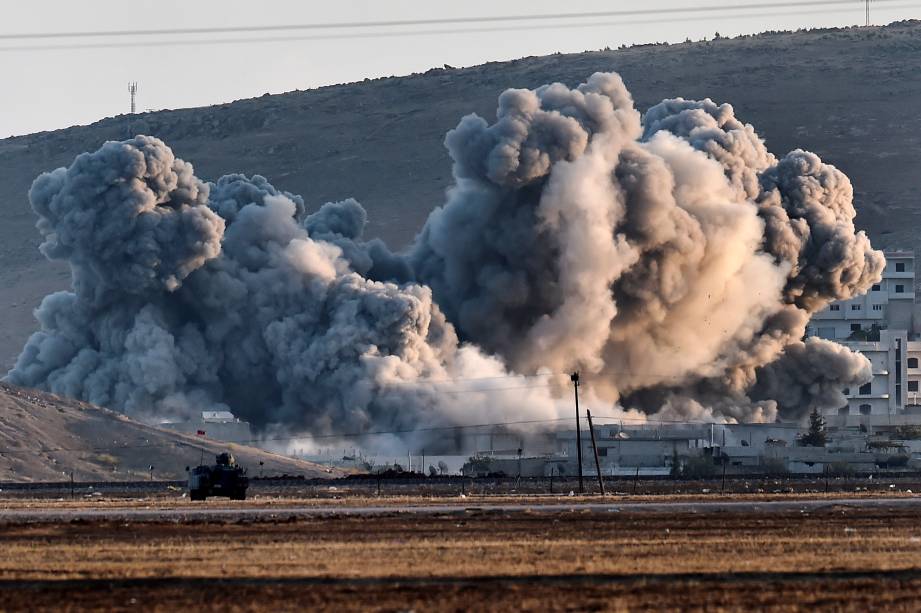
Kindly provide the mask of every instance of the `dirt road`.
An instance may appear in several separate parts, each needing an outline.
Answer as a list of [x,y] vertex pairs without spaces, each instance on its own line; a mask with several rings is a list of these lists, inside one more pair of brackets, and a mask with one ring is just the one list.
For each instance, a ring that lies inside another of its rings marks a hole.
[[487,498],[466,498],[458,502],[456,498],[442,498],[411,502],[392,501],[388,504],[347,504],[328,501],[318,504],[303,505],[296,502],[260,503],[229,503],[221,498],[202,504],[184,502],[180,504],[160,501],[147,506],[127,506],[116,504],[109,506],[78,505],[74,506],[54,505],[0,509],[0,524],[88,521],[150,522],[171,521],[195,522],[210,521],[285,521],[321,517],[352,516],[370,517],[389,515],[431,515],[485,513],[499,514],[539,512],[544,513],[652,513],[667,514],[708,513],[764,513],[825,510],[831,508],[914,510],[921,514],[921,497],[876,498],[872,497],[854,498],[841,497],[812,499],[736,500],[732,499],[644,502],[588,502],[583,499],[571,502],[555,498],[547,497],[518,502],[494,501]]

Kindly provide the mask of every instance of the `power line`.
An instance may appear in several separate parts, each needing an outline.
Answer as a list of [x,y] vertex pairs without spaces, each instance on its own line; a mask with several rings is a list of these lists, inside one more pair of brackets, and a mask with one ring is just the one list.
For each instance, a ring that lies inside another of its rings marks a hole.
[[[572,23],[531,25],[525,24],[513,26],[438,29],[389,32],[345,32],[330,34],[232,38],[226,39],[215,38],[126,41],[79,43],[14,45],[0,46],[0,52],[74,50],[120,48],[173,47],[183,46],[228,45],[263,43],[278,43],[325,40],[375,39],[484,33],[605,28],[654,23],[662,23],[662,19],[635,19],[615,21],[596,21],[585,23]],[[828,10],[806,10],[784,13],[786,17],[818,14],[826,14]],[[691,15],[681,18],[682,22],[697,21],[711,21],[716,18],[712,15]],[[777,15],[776,11],[747,13],[741,16],[748,18],[772,17]],[[902,3],[890,8],[899,8],[921,6],[918,1],[894,0],[882,0]]]
[[[378,430],[317,435],[309,433],[285,436],[260,438],[234,442],[234,444],[249,445],[271,442],[280,442],[306,439],[313,440],[351,439],[375,436],[408,434],[428,432],[451,431],[506,426],[546,424],[572,421],[571,418],[550,418],[458,425],[449,425],[388,430]],[[225,442],[208,439],[199,443],[180,441],[172,441],[167,443],[129,444],[83,447],[55,447],[39,449],[0,449],[0,455],[39,454],[66,452],[78,452],[87,453],[126,449],[146,449],[170,447],[189,447],[194,448],[204,443],[220,443]],[[594,414],[595,419],[605,419],[620,422],[632,422],[638,425],[654,424],[708,426],[761,425],[777,428],[802,429],[800,425],[788,423],[761,423],[755,422],[738,424],[698,420],[673,420],[617,415],[604,415]]]
[[[396,20],[382,21],[328,22],[324,23],[247,26],[114,30],[55,32],[10,33],[0,34],[0,40],[29,40],[41,38],[91,38],[126,36],[182,35],[197,34],[274,32],[358,28],[380,28],[479,23],[496,23],[516,21],[538,21],[642,16],[647,15],[666,15],[692,13],[711,13],[760,9],[773,9],[845,5],[853,5],[852,0],[800,0],[798,1],[745,3],[725,5],[705,5],[652,9],[631,9],[625,10],[508,15]],[[899,0],[876,0],[880,2],[895,2]]]
[[[417,428],[393,430],[383,430],[317,435],[306,433],[282,437],[270,437],[234,442],[234,444],[247,445],[270,442],[279,442],[306,439],[314,440],[360,438],[371,436],[406,434],[424,432],[447,431],[517,425],[528,425],[556,423],[570,421],[571,418],[556,418],[552,419],[528,420]],[[742,426],[751,425],[785,429],[803,429],[800,425],[789,423],[731,423],[697,420],[670,420],[595,414],[595,419],[607,419],[619,422],[632,422],[638,425],[663,425],[724,426]],[[174,441],[167,443],[158,443],[138,445],[127,444],[74,448],[61,447],[38,449],[0,449],[0,454],[38,454],[62,452],[82,452],[86,453],[124,449],[144,449],[168,447],[196,447],[195,443]],[[207,442],[223,443],[209,438]]]
[[566,373],[537,373],[533,374],[513,374],[496,376],[476,377],[460,377],[436,379],[420,378],[415,380],[395,381],[389,381],[380,385],[384,386],[399,385],[442,384],[461,382],[516,379],[527,378],[545,377],[561,375]]
[[[618,21],[597,21],[589,23],[569,23],[546,25],[526,25],[479,28],[459,28],[389,32],[365,32],[287,36],[254,37],[240,38],[190,38],[170,40],[122,41],[111,42],[17,45],[0,46],[0,53],[12,51],[47,51],[89,49],[118,49],[125,48],[197,46],[208,45],[233,45],[255,43],[280,43],[301,41],[400,38],[411,36],[440,36],[456,34],[472,34],[496,32],[515,32],[541,30],[562,30],[618,27],[649,23],[661,23],[660,19],[635,19]],[[711,15],[697,16],[682,17],[682,21],[711,21],[715,18]],[[773,17],[778,13],[773,12],[747,13],[744,17]],[[795,11],[794,15],[826,14],[826,11]]]
[[515,386],[492,388],[473,389],[463,390],[447,390],[440,392],[446,394],[484,393],[496,391],[525,390],[523,389],[541,389],[554,387],[554,384],[545,384],[541,385],[537,385]]
[[[345,32],[330,34],[232,38],[225,39],[215,38],[126,41],[79,43],[11,45],[0,46],[0,52],[76,50],[119,48],[131,48],[250,44],[255,43],[278,43],[326,40],[371,39],[400,38],[418,36],[436,36],[483,33],[606,28],[664,22],[660,19],[634,19],[629,20],[533,25],[524,24],[513,26],[439,29],[383,32]],[[819,14],[826,14],[828,10],[801,10],[784,13],[785,17]],[[697,21],[711,21],[718,17],[711,15],[691,15],[681,18],[682,22]],[[903,2],[890,9],[921,6],[918,1],[894,0],[880,0],[890,2]],[[740,15],[749,18],[772,17],[777,15],[776,11],[747,13]]]
[[723,426],[732,426],[736,425],[747,426],[768,426],[773,428],[802,429],[800,425],[793,423],[757,422],[750,422],[734,423],[698,420],[660,419],[653,419],[645,417],[629,417],[613,415],[600,415],[594,414],[595,419],[608,419],[620,422],[636,423],[636,425],[653,424],[680,425]]
[[[270,442],[277,442],[307,439],[315,440],[320,439],[358,438],[373,436],[407,434],[423,432],[450,431],[479,428],[518,425],[528,425],[566,421],[563,417],[551,419],[525,420],[461,425],[450,425],[414,428],[317,435],[308,433],[279,437],[271,437],[232,442],[236,444],[249,445]],[[61,452],[82,452],[86,453],[104,451],[126,449],[143,449],[169,447],[196,447],[197,443],[182,441],[172,441],[167,443],[135,444],[118,444],[99,446],[74,448],[60,447],[37,449],[0,449],[0,455],[7,454],[11,455],[33,453],[37,454]],[[227,441],[215,441],[207,438],[207,442],[225,443]]]

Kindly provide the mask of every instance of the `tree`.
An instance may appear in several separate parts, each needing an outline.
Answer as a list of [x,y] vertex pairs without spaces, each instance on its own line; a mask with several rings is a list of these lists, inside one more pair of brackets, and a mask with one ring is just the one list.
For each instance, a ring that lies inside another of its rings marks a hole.
[[825,428],[825,421],[816,408],[813,410],[809,417],[810,422],[808,431],[801,439],[802,446],[824,447],[827,439]]
[[682,468],[680,458],[677,451],[677,446],[673,450],[670,469],[670,474],[671,478],[676,479],[681,478],[682,474]]
[[462,474],[469,476],[487,475],[492,471],[492,459],[488,456],[478,454],[468,458],[467,462],[462,466]]

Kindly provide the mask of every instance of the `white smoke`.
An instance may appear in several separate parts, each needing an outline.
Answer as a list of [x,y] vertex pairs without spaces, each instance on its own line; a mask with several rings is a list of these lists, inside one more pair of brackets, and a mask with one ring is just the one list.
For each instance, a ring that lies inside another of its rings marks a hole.
[[260,427],[306,428],[315,433],[554,418],[570,411],[564,372],[581,370],[592,403],[677,417],[753,420],[800,417],[812,408],[842,404],[839,389],[870,377],[866,359],[830,342],[802,339],[809,316],[830,302],[866,291],[882,275],[883,257],[853,225],[852,192],[847,177],[812,154],[796,150],[777,161],[751,127],[736,120],[729,105],[668,99],[640,116],[618,75],[598,73],[573,90],[559,84],[502,93],[495,124],[471,114],[446,136],[456,178],[444,206],[435,210],[407,254],[393,254],[381,241],[361,239],[367,215],[354,199],[328,204],[309,216],[300,197],[277,190],[262,177],[230,175],[206,185],[159,140],[147,136],[109,144],[35,180],[30,195],[47,256],[70,261],[75,289],[46,297],[36,314],[41,325],[6,378],[112,407],[140,417],[180,415],[211,407],[226,407]]

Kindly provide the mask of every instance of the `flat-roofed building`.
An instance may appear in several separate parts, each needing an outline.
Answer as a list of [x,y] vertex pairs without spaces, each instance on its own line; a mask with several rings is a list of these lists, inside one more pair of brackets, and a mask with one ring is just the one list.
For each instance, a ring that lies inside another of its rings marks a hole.
[[828,411],[830,415],[854,416],[891,415],[907,412],[921,411],[921,367],[921,342],[918,335],[920,320],[915,318],[914,253],[910,251],[885,251],[886,263],[882,280],[865,294],[830,304],[826,309],[814,315],[807,329],[807,335],[833,340],[865,355],[872,363],[873,380],[856,388],[843,390],[848,400],[848,405]]
[[882,280],[867,293],[847,300],[833,302],[824,310],[813,315],[809,328],[809,334],[834,341],[867,340],[867,334],[877,329],[912,331],[915,292],[914,287],[914,253],[909,251],[889,251],[885,253],[887,261]]

